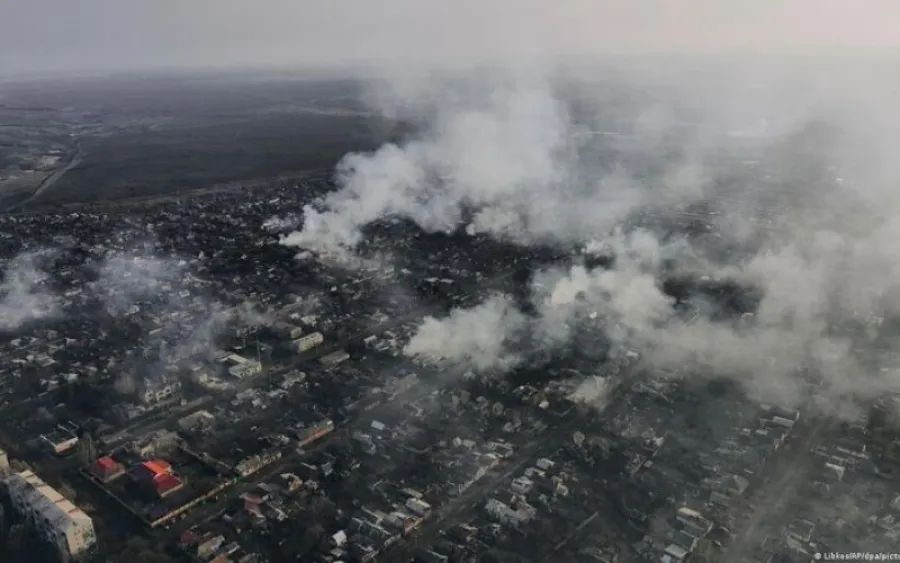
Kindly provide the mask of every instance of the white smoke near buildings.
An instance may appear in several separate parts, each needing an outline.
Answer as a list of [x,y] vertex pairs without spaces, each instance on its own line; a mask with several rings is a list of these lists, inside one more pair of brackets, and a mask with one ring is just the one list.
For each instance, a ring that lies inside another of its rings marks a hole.
[[147,300],[170,301],[177,298],[177,292],[173,291],[175,284],[182,279],[185,272],[184,266],[177,260],[159,257],[148,254],[140,254],[129,252],[111,252],[100,264],[97,271],[97,279],[89,284],[90,292],[100,299],[109,314],[116,316],[125,314],[138,302]]
[[176,314],[184,311],[190,303],[193,309],[203,311],[203,317],[193,331],[197,336],[182,344],[193,348],[198,343],[211,343],[227,324],[232,323],[244,326],[259,326],[271,323],[270,316],[251,302],[243,302],[235,306],[227,305],[208,296],[187,289],[184,281],[192,276],[187,262],[176,257],[158,256],[151,253],[111,252],[99,266],[97,279],[90,284],[91,290],[104,304],[108,313],[114,316],[126,315],[137,304],[148,301],[154,302],[154,309],[161,315]]
[[[872,327],[886,316],[896,316],[897,277],[890,274],[895,262],[890,260],[891,248],[884,245],[883,226],[855,242],[839,230],[800,233],[778,242],[741,264],[729,264],[713,274],[751,283],[762,290],[762,299],[750,322],[714,322],[702,315],[688,322],[675,315],[670,299],[660,291],[659,271],[635,268],[633,260],[617,261],[615,269],[589,272],[576,268],[554,285],[548,309],[542,310],[542,320],[558,327],[558,317],[574,304],[577,310],[597,310],[608,336],[642,352],[646,363],[663,368],[681,370],[683,374],[703,374],[736,378],[757,399],[792,406],[807,398],[812,387],[810,375],[817,380],[816,388],[836,408],[844,402],[875,397],[900,390],[900,382],[892,371],[882,372],[875,341],[881,337],[895,343],[898,336]],[[648,245],[641,254],[650,265],[658,251]],[[583,292],[582,300],[572,300],[574,292]]]
[[[604,235],[636,209],[650,204],[675,205],[703,197],[714,184],[705,161],[735,128],[757,124],[773,92],[755,92],[752,108],[725,106],[721,100],[729,100],[745,91],[746,81],[697,91],[693,76],[677,77],[663,65],[625,72],[605,66],[566,68],[539,61],[455,74],[421,73],[392,74],[373,83],[371,101],[383,115],[415,122],[418,132],[402,143],[388,143],[372,153],[349,153],[336,167],[338,189],[303,209],[302,228],[281,238],[282,244],[350,259],[366,225],[390,217],[408,218],[428,232],[450,232],[463,228],[470,234],[484,233],[525,244],[540,242],[584,242]],[[783,102],[793,109],[807,92],[790,87]],[[780,131],[788,125],[767,122],[767,131]],[[781,110],[793,120],[799,110]],[[760,139],[748,138],[742,142],[751,145]],[[710,111],[705,103],[718,104]],[[268,224],[282,224],[275,217]]]
[[176,359],[205,356],[214,350],[218,340],[226,333],[229,327],[254,328],[271,325],[274,319],[270,314],[251,303],[245,302],[237,306],[229,306],[219,302],[211,301],[206,305],[206,313],[201,317],[195,317],[185,335],[168,355],[172,359]]
[[538,341],[550,346],[565,344],[571,337],[571,327],[580,316],[605,327],[612,344],[618,346],[639,346],[653,328],[671,315],[673,300],[660,290],[657,280],[663,258],[678,255],[678,246],[662,246],[649,232],[639,231],[627,235],[617,230],[611,238],[601,244],[593,240],[587,247],[587,252],[613,253],[616,257],[616,268],[589,270],[584,266],[576,265],[564,270],[556,269],[537,273],[534,280],[534,290],[532,298],[538,313],[533,327]]
[[[895,191],[887,171],[897,168],[884,160],[886,147],[898,145],[870,121],[848,122],[846,116],[861,117],[846,107],[840,115],[824,114],[830,128],[825,140],[810,135],[805,122],[794,125],[800,132],[766,142],[763,148],[772,152],[737,197],[718,202],[722,213],[710,221],[719,240],[757,243],[754,253],[718,261],[708,258],[703,247],[694,247],[685,239],[664,243],[648,231],[603,233],[581,226],[577,220],[557,227],[558,240],[586,240],[588,251],[616,256],[614,268],[590,270],[579,266],[539,273],[535,278],[536,317],[525,321],[538,341],[552,348],[571,341],[573,317],[587,318],[600,325],[613,344],[641,349],[645,363],[681,373],[735,378],[754,398],[791,406],[807,399],[814,388],[828,405],[847,413],[846,404],[900,391],[897,370],[883,360],[885,343],[897,342],[895,327],[900,305],[896,236],[900,214]],[[674,259],[678,269],[713,280],[731,280],[756,287],[762,298],[752,318],[736,322],[713,321],[701,315],[687,322],[673,311],[673,300],[661,290],[663,262]],[[509,209],[488,233],[524,242],[547,235]],[[690,191],[674,183],[661,186],[660,199],[667,203],[682,201]],[[629,210],[636,201],[658,203],[630,188],[623,191]],[[863,156],[847,143],[865,142],[876,149]],[[753,206],[765,207],[772,217],[752,218]],[[601,213],[598,224],[607,229],[609,216]],[[502,339],[521,331],[518,322]],[[673,185],[681,191],[673,196],[665,191]],[[450,332],[457,326],[447,321],[444,328]],[[706,186],[696,193],[711,195]],[[428,331],[439,332],[431,320]],[[633,178],[620,185],[634,186]],[[691,173],[697,179],[708,172]],[[760,203],[772,196],[775,203]],[[861,130],[873,126],[868,136]]]
[[427,317],[403,350],[406,355],[419,358],[425,361],[454,366],[464,366],[486,371],[510,369],[519,363],[523,357],[515,348],[516,331],[526,328],[526,317],[516,308],[510,299],[504,296],[494,296],[472,309],[459,309],[452,311],[448,317],[440,319]]
[[14,330],[29,322],[58,316],[61,312],[59,300],[43,283],[48,277],[47,273],[38,266],[39,257],[46,256],[46,252],[27,252],[14,257],[4,265],[0,285],[0,329],[5,331]]
[[[126,313],[139,301],[149,299],[163,300],[172,294],[168,289],[183,275],[184,270],[177,261],[127,252],[113,252],[97,268],[97,278],[88,284],[87,289],[94,296],[99,299],[108,313],[118,316]],[[49,288],[44,282],[50,279],[49,272],[40,267],[39,261],[53,255],[53,250],[20,253],[10,260],[4,269],[3,281],[0,285],[0,314],[0,325],[6,329],[14,329],[27,322],[61,315],[62,296]]]
[[[897,340],[889,328],[900,310],[896,236],[900,231],[898,104],[900,85],[875,62],[845,64],[827,54],[817,60],[738,58],[718,65],[703,57],[563,67],[551,63],[556,51],[517,57],[514,50],[504,66],[447,80],[434,74],[398,73],[381,76],[371,98],[386,117],[412,121],[419,129],[408,141],[386,145],[373,153],[348,155],[338,167],[338,190],[305,209],[302,228],[282,239],[283,244],[351,258],[367,224],[394,216],[410,219],[427,231],[482,233],[519,243],[591,243],[609,246],[617,259],[611,269],[568,267],[539,273],[534,280],[534,318],[516,312],[511,300],[494,296],[480,306],[424,322],[406,352],[458,358],[476,367],[514,366],[523,360],[514,343],[522,332],[551,349],[572,341],[576,323],[596,323],[616,345],[639,347],[646,362],[669,370],[734,378],[757,397],[790,405],[809,395],[809,378],[821,379],[818,389],[836,403],[900,390],[895,370],[881,371],[880,345]],[[678,316],[660,285],[671,259],[679,272],[755,286],[762,298],[754,315],[735,322]],[[658,232],[610,232],[646,206],[665,213],[697,200],[712,200],[718,211],[704,240],[743,249],[727,257],[715,256],[697,239],[671,242]],[[478,318],[489,328],[474,338]]]
[[585,404],[594,408],[602,409],[605,405],[608,398],[611,386],[610,382],[606,379],[598,376],[590,376],[579,382],[568,398],[573,402]]
[[[85,286],[86,293],[99,302],[107,314],[114,317],[128,316],[139,312],[148,305],[156,315],[177,326],[187,318],[193,325],[189,327],[188,336],[177,345],[180,352],[203,353],[209,351],[228,326],[257,327],[272,324],[272,315],[249,301],[233,305],[228,305],[196,289],[188,290],[185,281],[192,278],[188,262],[175,257],[156,255],[148,247],[131,251],[121,250],[111,251],[94,267],[96,278]],[[53,250],[21,253],[6,263],[0,290],[0,330],[13,330],[28,322],[62,316],[63,296],[49,288],[44,282],[51,278],[48,273],[40,263],[53,255]],[[188,310],[202,313],[188,315]]]
[[[274,316],[271,310],[262,307],[250,301],[245,301],[238,305],[224,308],[230,321],[236,322],[242,326],[249,327],[261,327],[273,324]],[[314,298],[310,298],[307,305],[312,309],[316,304]]]
[[537,311],[536,316],[527,316],[518,309],[511,298],[495,294],[473,308],[454,310],[444,319],[426,318],[404,351],[407,355],[428,357],[451,364],[463,364],[481,371],[502,371],[516,366],[527,359],[530,351],[523,349],[525,340],[549,349],[566,345],[571,337],[571,331],[579,316],[588,315],[592,321],[621,331],[608,330],[608,334],[622,346],[639,346],[659,324],[668,320],[672,313],[672,299],[659,289],[655,277],[661,261],[670,251],[646,233],[641,232],[631,235],[620,234],[608,242],[621,252],[617,269],[589,271],[581,265],[565,270],[553,270],[539,273],[535,280],[535,292],[533,298]]
[[344,158],[336,170],[340,189],[324,197],[318,205],[305,207],[303,229],[282,238],[282,244],[340,255],[352,250],[361,241],[361,228],[377,220],[394,215],[410,219],[429,232],[451,232],[464,225],[471,234],[482,232],[521,242],[580,239],[587,233],[603,233],[641,200],[641,191],[624,172],[616,171],[586,177],[587,167],[579,161],[580,131],[548,77],[517,71],[506,80],[498,79],[476,89],[476,96],[467,98],[470,79],[447,82],[447,91],[419,136],[403,144],[388,144],[371,154],[351,154]]
[[[900,381],[882,360],[878,341],[896,342],[897,334],[882,326],[884,316],[897,316],[891,306],[896,302],[897,278],[877,273],[892,266],[884,255],[870,264],[877,243],[869,238],[850,244],[834,233],[819,233],[802,245],[799,237],[755,256],[742,264],[731,264],[712,274],[755,284],[763,294],[755,315],[740,322],[715,322],[703,315],[688,320],[674,312],[671,299],[660,290],[660,271],[637,269],[632,261],[617,261],[615,269],[587,271],[577,266],[550,286],[548,301],[542,301],[537,322],[542,330],[566,332],[566,323],[573,313],[590,313],[615,345],[641,350],[645,365],[677,371],[683,376],[732,377],[754,397],[766,402],[791,406],[808,399],[813,389],[822,396],[829,408],[846,410],[847,404],[900,390]],[[655,253],[647,248],[646,258]]]
[[[164,372],[186,360],[208,357],[217,347],[223,337],[238,330],[270,325],[274,321],[270,312],[247,300],[235,305],[227,304],[204,292],[202,287],[192,287],[184,282],[192,277],[190,265],[177,257],[157,255],[145,248],[142,252],[117,251],[110,253],[98,267],[98,277],[90,286],[91,293],[102,302],[108,315],[116,317],[128,316],[146,310],[162,321],[161,331],[143,334],[143,344],[153,351],[149,359],[142,360],[144,371],[150,374]],[[134,375],[125,370],[117,377],[115,388],[125,394],[135,391]]]

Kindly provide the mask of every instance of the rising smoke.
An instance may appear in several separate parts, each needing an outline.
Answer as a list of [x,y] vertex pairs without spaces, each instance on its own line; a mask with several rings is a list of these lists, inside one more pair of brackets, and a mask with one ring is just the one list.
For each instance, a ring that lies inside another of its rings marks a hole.
[[107,255],[97,269],[97,279],[89,284],[89,291],[102,302],[106,311],[113,316],[120,316],[126,313],[138,302],[171,300],[177,298],[177,292],[172,289],[185,273],[184,265],[175,260],[154,256],[153,254],[118,251]]
[[[899,390],[900,382],[875,349],[897,338],[888,330],[900,307],[895,240],[900,218],[891,149],[898,144],[884,112],[896,106],[884,96],[857,97],[864,84],[883,85],[883,79],[844,70],[826,80],[805,66],[803,78],[787,80],[782,69],[752,74],[738,69],[714,69],[706,75],[719,75],[719,86],[662,73],[662,78],[593,68],[590,80],[572,80],[572,73],[501,71],[489,79],[475,73],[431,87],[412,87],[408,76],[390,97],[380,82],[377,99],[395,116],[408,106],[423,128],[411,141],[387,145],[372,153],[348,155],[338,168],[339,189],[304,211],[303,229],[284,237],[281,243],[351,257],[366,224],[391,216],[409,218],[426,231],[483,233],[519,243],[576,243],[617,256],[613,268],[564,267],[536,274],[532,300],[538,314],[526,318],[507,298],[495,296],[473,308],[426,320],[405,351],[412,355],[440,355],[482,369],[510,368],[523,361],[521,333],[551,348],[572,340],[572,316],[585,317],[600,325],[613,345],[639,349],[650,364],[687,373],[733,377],[759,398],[792,405],[806,395],[810,379],[821,380],[820,391],[836,402]],[[686,321],[662,286],[672,262],[678,270],[713,280],[728,280],[755,287],[762,297],[752,317],[726,323],[700,315]],[[701,200],[716,210],[703,237],[673,237],[652,229],[622,229],[625,222],[648,208],[664,215]],[[424,102],[405,97],[428,92]],[[716,254],[711,247],[734,250]]]
[[447,82],[447,104],[437,104],[421,136],[401,145],[389,144],[370,154],[349,154],[338,167],[337,176],[341,189],[326,196],[318,206],[306,206],[304,228],[283,238],[281,243],[343,256],[360,242],[362,227],[389,215],[410,218],[427,232],[452,232],[464,226],[470,234],[485,233],[523,243],[575,240],[604,233],[643,200],[641,187],[625,174],[602,169],[587,160],[585,126],[576,124],[549,78],[529,73],[516,73],[507,80],[492,79],[488,86],[472,83],[470,78]]
[[[151,244],[126,250],[93,249],[93,254],[102,255],[102,259],[85,264],[93,279],[80,288],[91,305],[99,305],[92,312],[101,312],[115,323],[136,314],[152,311],[153,315],[166,321],[163,332],[142,335],[144,344],[161,350],[159,361],[142,359],[148,373],[184,359],[207,355],[213,351],[221,338],[232,328],[271,325],[272,319],[268,312],[247,301],[234,305],[228,304],[202,291],[186,291],[185,281],[192,278],[191,268],[187,261],[158,253]],[[60,248],[22,253],[5,263],[0,291],[0,331],[11,331],[46,318],[64,318],[68,312],[66,305],[69,299],[51,286],[54,260],[66,249]],[[134,381],[131,373],[124,371],[116,379],[116,389],[126,393],[134,390]]]
[[505,296],[494,295],[475,308],[454,310],[445,319],[426,318],[417,332],[404,349],[404,354],[456,366],[472,367],[479,370],[506,370],[518,365],[524,355],[509,346],[514,345],[517,333],[526,327],[526,318],[514,305],[511,299]]
[[49,275],[39,264],[41,258],[47,257],[47,251],[34,251],[20,254],[6,263],[3,269],[3,276],[0,285],[0,330],[12,331],[27,323],[61,315],[61,306],[57,298],[44,282],[49,279]]

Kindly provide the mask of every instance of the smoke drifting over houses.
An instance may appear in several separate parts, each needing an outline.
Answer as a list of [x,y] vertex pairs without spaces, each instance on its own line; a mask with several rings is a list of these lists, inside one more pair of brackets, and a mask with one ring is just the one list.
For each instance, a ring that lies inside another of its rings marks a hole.
[[[455,311],[443,319],[428,318],[407,348],[409,355],[437,354],[482,369],[506,369],[522,363],[522,335],[551,349],[571,341],[573,315],[598,324],[613,345],[639,350],[647,363],[688,376],[732,377],[759,398],[791,405],[806,395],[810,377],[825,382],[820,388],[834,403],[896,390],[900,384],[882,350],[897,337],[890,329],[898,311],[895,238],[900,212],[892,179],[897,168],[889,155],[898,138],[882,119],[897,105],[879,94],[855,98],[860,91],[895,91],[895,85],[877,74],[840,68],[826,78],[809,64],[796,77],[786,78],[785,68],[718,68],[680,78],[670,73],[593,67],[590,81],[571,71],[535,72],[533,68],[461,75],[432,86],[417,86],[413,79],[378,84],[377,100],[392,117],[407,106],[422,128],[411,140],[366,154],[348,154],[337,170],[340,189],[305,210],[303,228],[281,239],[283,244],[348,257],[362,238],[362,227],[390,216],[410,219],[426,231],[481,233],[526,246],[537,243],[582,246],[589,255],[601,250],[616,258],[610,268],[563,266],[533,275],[532,316],[519,313],[511,300],[496,296],[471,309]],[[758,305],[738,320],[705,315],[685,316],[665,287],[667,279],[679,276],[750,288],[760,297]],[[638,216],[671,216],[700,202],[712,211],[700,236],[632,225]],[[700,76],[719,76],[709,87]]]
[[516,332],[526,328],[526,318],[507,297],[498,295],[490,298],[478,306],[470,309],[456,309],[446,319],[426,318],[417,332],[404,349],[405,354],[443,362],[458,366],[472,367],[481,370],[508,369],[518,364],[524,356],[514,349]]
[[138,301],[149,299],[173,299],[178,297],[171,289],[172,284],[184,274],[184,268],[177,261],[153,256],[122,252],[115,252],[106,257],[98,268],[98,278],[89,285],[92,293],[101,299],[107,311],[112,315],[122,315]]
[[[168,355],[173,359],[208,353],[230,326],[262,326],[272,322],[267,312],[248,302],[230,306],[211,295],[192,293],[184,290],[183,280],[192,274],[188,262],[177,257],[157,255],[152,248],[146,247],[131,251],[94,249],[103,258],[85,263],[93,280],[75,288],[98,306],[98,312],[119,319],[139,314],[149,302],[156,314],[188,321],[185,328],[176,322],[171,326],[178,330],[178,342]],[[21,253],[6,264],[0,291],[0,330],[10,331],[27,324],[50,318],[64,319],[68,313],[64,307],[60,288],[53,288],[48,282],[54,269],[54,261],[62,251],[51,249]],[[167,332],[148,334],[143,336],[149,341],[173,338]],[[196,310],[198,301],[204,314],[200,318],[186,313],[187,309]]]
[[[604,232],[640,201],[641,190],[623,175],[593,169],[580,161],[584,128],[574,122],[549,79],[518,73],[509,79],[488,87],[468,81],[447,83],[449,103],[432,108],[433,115],[422,136],[401,145],[388,144],[371,154],[349,154],[338,167],[337,176],[341,189],[323,198],[320,209],[306,207],[304,228],[283,238],[283,244],[340,254],[360,243],[360,228],[387,215],[410,218],[428,232],[451,232],[464,226],[471,234],[482,232],[522,242],[545,240],[578,240],[587,234]],[[474,99],[459,98],[472,87],[478,93]]]
[[59,315],[59,305],[54,295],[42,284],[48,277],[37,261],[46,253],[30,252],[17,256],[6,264],[0,284],[0,330],[9,331],[29,322]]

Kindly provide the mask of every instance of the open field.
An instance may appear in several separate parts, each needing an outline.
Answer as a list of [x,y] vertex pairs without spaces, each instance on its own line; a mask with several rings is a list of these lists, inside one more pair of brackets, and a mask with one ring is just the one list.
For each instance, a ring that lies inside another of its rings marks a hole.
[[348,152],[373,149],[394,133],[392,126],[372,117],[360,102],[359,85],[352,81],[312,80],[303,77],[246,75],[118,77],[97,80],[35,81],[0,85],[0,117],[4,123],[0,151],[0,211],[19,212],[66,204],[106,202],[127,198],[159,196],[209,188],[218,185],[300,175],[312,169],[330,169]]
[[84,143],[86,156],[36,202],[68,203],[154,195],[203,188],[213,184],[300,172],[316,168],[330,168],[348,151],[369,148],[363,119],[315,115],[270,117],[251,122],[201,126],[196,128],[141,134],[127,134],[88,140]]

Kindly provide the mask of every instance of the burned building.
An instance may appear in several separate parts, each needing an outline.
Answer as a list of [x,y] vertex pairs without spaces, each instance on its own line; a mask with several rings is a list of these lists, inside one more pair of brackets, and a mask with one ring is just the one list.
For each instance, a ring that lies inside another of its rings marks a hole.
[[161,403],[179,398],[181,393],[181,381],[173,374],[169,372],[162,372],[142,379],[136,392],[141,403],[148,406],[156,405]]

